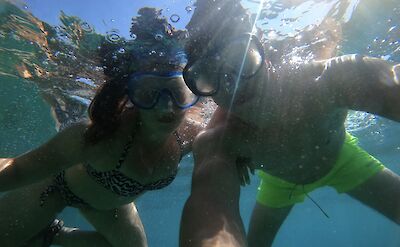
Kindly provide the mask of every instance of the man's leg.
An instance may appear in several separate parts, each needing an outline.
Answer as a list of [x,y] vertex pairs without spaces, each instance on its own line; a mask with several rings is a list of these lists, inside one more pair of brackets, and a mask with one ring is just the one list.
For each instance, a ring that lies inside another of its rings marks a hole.
[[394,173],[386,168],[376,174],[360,185],[346,193],[358,200],[364,204],[376,210],[394,222],[400,225],[400,176]]
[[258,202],[256,202],[251,216],[248,234],[248,243],[249,247],[266,247],[271,246],[278,231],[280,227],[290,212],[293,206],[289,206],[281,208],[275,208],[269,207]]

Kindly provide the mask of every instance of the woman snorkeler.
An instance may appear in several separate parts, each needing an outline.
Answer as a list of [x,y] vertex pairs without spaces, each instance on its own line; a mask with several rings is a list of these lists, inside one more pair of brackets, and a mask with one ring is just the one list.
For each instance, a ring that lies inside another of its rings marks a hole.
[[[43,145],[17,157],[0,159],[0,191],[7,193],[0,198],[0,246],[49,246],[53,244],[64,246],[147,246],[146,235],[134,203],[135,199],[146,191],[160,189],[170,184],[176,176],[179,162],[183,155],[190,151],[193,139],[202,128],[198,116],[197,97],[188,89],[183,80],[182,71],[186,61],[182,52],[184,32],[173,29],[156,9],[144,8],[139,11],[139,17],[134,17],[131,31],[137,36],[134,40],[121,40],[115,43],[104,42],[100,49],[106,81],[97,92],[89,108],[89,121],[82,121],[64,129]],[[63,227],[63,222],[54,218],[67,206],[77,207],[83,216],[92,224],[96,231],[83,231],[76,228]]]

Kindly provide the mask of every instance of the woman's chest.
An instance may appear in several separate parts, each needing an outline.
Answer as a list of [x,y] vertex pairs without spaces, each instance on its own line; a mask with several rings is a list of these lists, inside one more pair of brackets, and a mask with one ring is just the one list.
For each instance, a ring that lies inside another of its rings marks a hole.
[[166,141],[164,144],[157,147],[151,147],[143,145],[140,141],[133,141],[124,144],[116,142],[104,143],[90,151],[90,154],[85,161],[85,165],[88,165],[99,173],[103,173],[111,176],[115,176],[115,174],[135,180],[141,183],[148,183],[167,176],[173,173],[177,168],[178,162],[179,164],[180,152],[179,147],[171,140]]
[[123,160],[120,167],[118,167],[120,157],[109,150],[105,151],[90,159],[87,159],[86,163],[72,167],[66,171],[66,181],[70,187],[71,191],[95,208],[106,209],[129,203],[142,194],[148,191],[161,189],[170,184],[176,176],[179,158],[173,145],[169,145],[169,149],[154,150],[151,155],[139,150],[135,150],[129,151]]

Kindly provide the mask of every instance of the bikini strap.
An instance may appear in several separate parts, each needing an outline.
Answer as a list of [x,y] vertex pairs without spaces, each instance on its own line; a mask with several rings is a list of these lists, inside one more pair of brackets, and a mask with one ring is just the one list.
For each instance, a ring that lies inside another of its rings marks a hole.
[[[118,166],[117,164],[116,169],[120,169],[126,158],[132,146],[133,146],[134,134],[132,134],[129,138],[128,142],[124,145],[123,152],[122,152],[118,161]],[[182,160],[184,151],[184,145],[183,141],[180,136],[178,132],[175,130],[173,133],[179,146],[180,152],[180,159],[178,160]]]
[[117,164],[116,169],[120,169],[126,158],[130,150],[133,145],[134,134],[130,135],[129,139],[125,145],[124,144],[123,152],[121,154]]
[[129,152],[133,145],[134,138],[140,125],[141,125],[141,123],[137,118],[136,122],[135,127],[127,142],[124,146],[123,150],[118,161],[116,168],[118,171],[122,166]]

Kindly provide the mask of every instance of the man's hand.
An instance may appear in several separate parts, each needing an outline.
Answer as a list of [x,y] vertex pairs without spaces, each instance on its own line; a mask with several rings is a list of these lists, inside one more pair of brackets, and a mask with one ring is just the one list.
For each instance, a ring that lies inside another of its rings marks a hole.
[[238,157],[236,160],[236,166],[240,182],[241,185],[244,186],[249,185],[251,180],[250,181],[250,177],[249,173],[251,173],[253,176],[254,174],[254,166],[251,161],[251,158],[245,157]]

